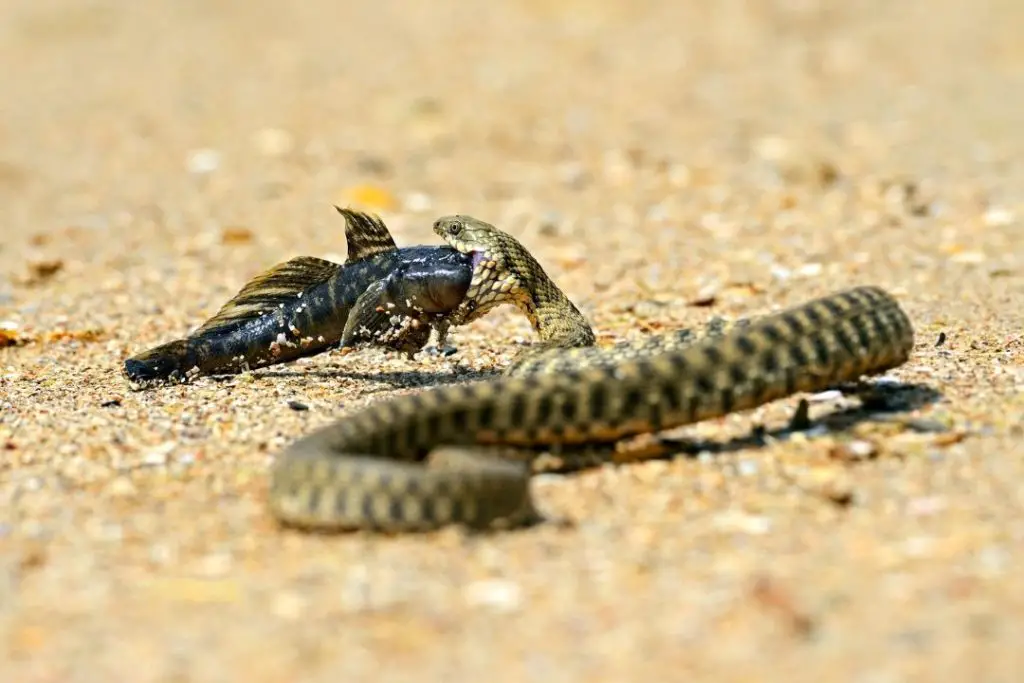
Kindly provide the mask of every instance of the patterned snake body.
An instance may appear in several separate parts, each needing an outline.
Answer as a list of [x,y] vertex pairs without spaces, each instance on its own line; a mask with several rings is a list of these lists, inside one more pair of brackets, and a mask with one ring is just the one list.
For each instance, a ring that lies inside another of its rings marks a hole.
[[504,378],[443,387],[379,402],[295,441],[280,454],[272,472],[269,507],[284,524],[323,530],[361,528],[395,532],[433,529],[453,522],[473,527],[512,526],[539,518],[529,494],[529,475],[542,467],[540,453],[556,453],[563,469],[589,466],[612,458],[616,441],[640,434],[657,432],[751,408],[799,392],[812,392],[896,367],[907,361],[915,339],[911,322],[892,296],[877,287],[860,287],[836,293],[699,339],[684,331],[605,348],[596,347],[589,324],[515,238],[466,215],[438,219],[434,230],[455,247],[486,266],[487,281],[473,283],[479,300],[465,302],[464,320],[497,303],[512,302],[526,313],[542,341],[516,359]]

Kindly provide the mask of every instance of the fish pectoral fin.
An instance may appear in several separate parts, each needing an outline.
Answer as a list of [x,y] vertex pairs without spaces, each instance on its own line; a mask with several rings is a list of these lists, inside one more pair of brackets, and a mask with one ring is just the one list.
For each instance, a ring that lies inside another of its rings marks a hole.
[[353,347],[366,344],[411,354],[423,348],[429,339],[431,326],[415,320],[393,322],[392,317],[398,315],[404,317],[399,309],[393,307],[388,289],[389,279],[385,278],[374,282],[360,295],[350,311],[339,348]]
[[361,343],[372,342],[379,335],[386,332],[392,327],[390,323],[391,312],[386,309],[387,297],[387,280],[377,280],[369,285],[365,291],[359,296],[349,313],[340,343],[341,348],[355,346]]
[[353,261],[362,260],[381,253],[397,250],[397,246],[387,227],[379,216],[351,209],[335,206],[336,210],[345,218],[346,222],[347,264]]
[[278,264],[251,279],[234,297],[224,304],[218,312],[194,332],[193,336],[220,329],[257,317],[282,304],[295,301],[301,293],[328,280],[341,270],[342,266],[331,261],[309,256],[300,256]]

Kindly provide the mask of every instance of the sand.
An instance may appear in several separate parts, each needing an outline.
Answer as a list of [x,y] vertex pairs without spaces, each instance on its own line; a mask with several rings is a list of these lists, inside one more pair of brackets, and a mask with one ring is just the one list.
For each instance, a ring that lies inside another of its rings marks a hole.
[[[541,2],[134,2],[10,1],[0,26],[4,71],[0,127],[0,454],[0,681],[94,681],[822,681],[1019,681],[1024,670],[1023,488],[1024,112],[1024,8],[1013,2]],[[310,536],[278,528],[266,510],[267,467],[285,443],[375,400],[500,367],[531,333],[524,318],[505,308],[453,333],[456,356],[407,359],[372,350],[144,392],[130,392],[119,371],[126,355],[188,333],[258,271],[298,254],[344,259],[343,232],[332,202],[379,211],[401,244],[438,243],[429,226],[439,214],[470,213],[500,225],[525,242],[607,341],[768,311],[848,286],[875,283],[898,295],[918,331],[914,357],[887,380],[911,384],[904,411],[843,417],[856,398],[824,395],[811,403],[812,430],[756,445],[741,440],[756,427],[785,428],[798,398],[681,430],[707,447],[702,455],[536,479],[535,498],[552,523],[514,533],[472,536],[454,529],[416,536]]]

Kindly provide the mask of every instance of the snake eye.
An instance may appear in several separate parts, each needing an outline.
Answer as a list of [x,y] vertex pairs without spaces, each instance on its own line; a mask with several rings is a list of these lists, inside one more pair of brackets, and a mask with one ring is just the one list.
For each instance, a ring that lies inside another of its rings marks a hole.
[[457,237],[462,233],[463,229],[463,224],[458,221],[454,221],[448,226],[448,230],[451,235]]

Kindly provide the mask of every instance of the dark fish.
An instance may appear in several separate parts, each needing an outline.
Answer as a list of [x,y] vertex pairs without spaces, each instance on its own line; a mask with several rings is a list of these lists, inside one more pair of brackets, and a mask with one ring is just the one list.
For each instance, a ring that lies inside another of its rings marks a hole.
[[132,384],[142,385],[170,381],[183,382],[197,376],[238,373],[249,369],[283,363],[324,352],[333,346],[375,345],[411,354],[425,346],[432,328],[438,328],[440,347],[448,330],[443,318],[457,308],[468,290],[473,272],[473,258],[448,246],[415,246],[398,248],[385,224],[377,216],[336,207],[346,220],[347,260],[342,264],[304,255],[274,266],[251,280],[209,320],[187,337],[154,347],[124,360],[123,372]]

